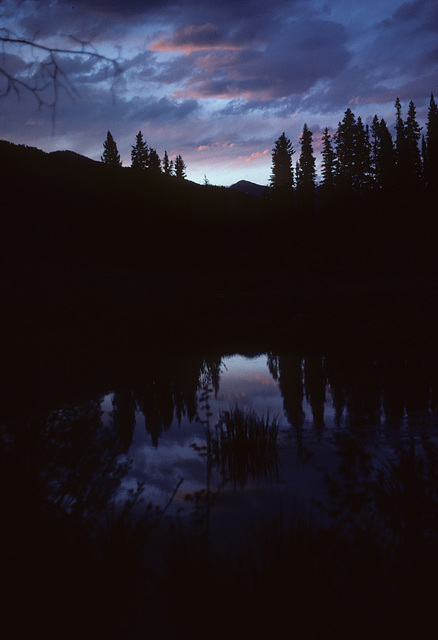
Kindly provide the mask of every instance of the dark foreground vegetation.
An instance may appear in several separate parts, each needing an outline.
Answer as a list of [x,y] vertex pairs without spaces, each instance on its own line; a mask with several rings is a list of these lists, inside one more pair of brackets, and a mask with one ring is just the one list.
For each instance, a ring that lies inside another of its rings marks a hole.
[[[150,360],[160,362],[163,353],[221,353],[249,349],[265,352],[298,347],[301,353],[348,354],[352,346],[363,348],[422,350],[435,378],[437,269],[436,187],[367,193],[338,192],[318,208],[305,208],[161,175],[152,178],[129,169],[106,166],[67,152],[51,154],[2,142],[1,275],[2,445],[1,453],[2,539],[2,623],[10,639],[42,628],[45,637],[173,638],[279,636],[286,626],[299,637],[395,637],[403,632],[423,638],[435,624],[435,604],[438,593],[437,514],[438,469],[436,443],[426,437],[402,448],[397,456],[376,463],[363,453],[356,437],[339,438],[342,483],[331,484],[330,524],[323,526],[302,515],[291,524],[280,518],[269,529],[255,532],[246,549],[230,558],[217,557],[209,545],[207,515],[212,505],[208,491],[193,496],[193,526],[187,529],[152,506],[140,508],[135,490],[122,510],[111,501],[124,471],[117,458],[129,445],[129,435],[113,437],[99,422],[101,390],[119,388],[120,414],[126,409],[125,375],[147,372]],[[222,430],[212,432],[211,458],[236,483],[255,469],[261,456],[276,470],[275,442],[268,423],[256,425],[237,413],[226,417]],[[370,384],[360,396],[352,391],[359,372],[346,369],[345,377],[340,376],[339,395],[379,412],[381,408]],[[199,365],[191,379],[171,380],[175,398],[187,398],[186,389],[200,385]],[[51,407],[64,404],[73,389],[78,409],[50,414]],[[237,439],[262,442],[236,459]],[[310,390],[313,378],[322,369],[321,362],[307,372]],[[290,391],[288,408],[293,425],[296,405]],[[109,381],[95,390],[96,370]],[[196,414],[196,403],[183,400],[184,410]],[[287,385],[287,361],[283,359],[282,384]],[[435,401],[423,401],[428,411],[436,411]],[[409,378],[408,391],[423,381]],[[393,400],[400,421],[404,410]],[[312,408],[317,411],[318,397],[315,391]]]
[[2,142],[0,146],[3,191],[2,208],[2,295],[7,311],[2,318],[8,343],[43,335],[49,341],[69,330],[80,341],[115,331],[118,340],[135,334],[163,336],[166,344],[173,335],[177,344],[226,335],[231,339],[261,342],[291,335],[291,328],[303,329],[303,319],[313,342],[326,339],[328,331],[345,335],[345,331],[362,324],[392,331],[414,319],[427,322],[436,293],[437,256],[436,186],[361,193],[338,190],[317,209],[306,209],[274,199],[256,198],[231,190],[143,172],[97,163],[67,151],[51,154]]

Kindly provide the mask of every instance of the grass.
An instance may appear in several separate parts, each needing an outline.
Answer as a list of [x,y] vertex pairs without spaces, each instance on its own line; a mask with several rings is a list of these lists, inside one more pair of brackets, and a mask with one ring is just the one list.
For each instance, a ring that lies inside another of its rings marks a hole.
[[208,453],[212,462],[221,470],[224,480],[242,486],[250,479],[255,480],[261,476],[276,475],[278,471],[278,459],[276,445],[279,428],[277,421],[268,417],[259,417],[252,411],[246,411],[239,407],[221,412],[213,433],[208,441]]

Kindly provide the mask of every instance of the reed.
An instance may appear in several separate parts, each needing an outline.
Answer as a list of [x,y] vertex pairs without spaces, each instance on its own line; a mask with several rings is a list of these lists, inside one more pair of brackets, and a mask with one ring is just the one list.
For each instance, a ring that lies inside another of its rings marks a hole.
[[277,420],[266,417],[258,417],[254,411],[246,411],[238,406],[230,410],[225,410],[220,413],[219,419],[208,442],[208,453],[212,462],[220,469],[225,481],[230,481],[236,484],[244,485],[248,479],[256,479],[262,476],[274,475],[278,474],[278,459],[276,446],[279,427]]

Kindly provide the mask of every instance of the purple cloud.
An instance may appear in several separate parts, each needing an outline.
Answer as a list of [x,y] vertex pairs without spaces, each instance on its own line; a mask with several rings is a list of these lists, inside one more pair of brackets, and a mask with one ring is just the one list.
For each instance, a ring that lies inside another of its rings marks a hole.
[[[0,137],[48,148],[67,147],[99,158],[103,136],[109,128],[115,136],[127,163],[134,135],[140,128],[159,153],[171,148],[184,155],[190,176],[202,181],[204,173],[210,174],[206,161],[224,174],[253,167],[253,180],[268,181],[270,157],[265,152],[284,130],[296,146],[304,122],[313,123],[315,135],[326,126],[334,128],[348,106],[364,118],[392,114],[396,95],[404,101],[415,100],[419,114],[423,114],[431,91],[436,91],[438,72],[438,5],[427,0],[377,2],[372,0],[360,8],[344,0],[324,4],[319,0],[253,0],[243,3],[232,0],[86,0],[43,2],[39,0],[5,0],[0,3],[1,24],[24,36],[60,46],[80,48],[82,40],[107,56],[119,58],[124,73],[113,78],[101,61],[80,56],[63,56],[59,62],[77,91],[74,103],[63,94],[58,97],[55,134],[51,129],[51,114],[47,109],[38,113],[31,95],[3,99],[0,123]],[[32,56],[25,47],[5,50],[3,64],[21,74],[33,72],[29,64]]]

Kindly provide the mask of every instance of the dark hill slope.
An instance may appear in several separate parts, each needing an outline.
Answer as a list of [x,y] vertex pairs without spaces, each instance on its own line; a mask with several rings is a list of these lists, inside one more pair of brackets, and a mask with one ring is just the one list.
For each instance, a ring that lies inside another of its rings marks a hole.
[[187,266],[212,265],[220,259],[225,264],[248,259],[265,237],[263,228],[266,217],[259,199],[247,199],[244,195],[225,188],[201,185],[161,175],[155,177],[127,168],[113,168],[68,151],[47,154],[37,149],[0,142],[0,157],[5,188],[2,220],[5,242],[10,259],[20,254],[20,260],[33,260],[57,255],[61,259],[83,256],[113,264],[143,266],[154,269]]
[[111,344],[148,337],[154,342],[186,344],[225,336],[236,344],[245,341],[265,350],[274,334],[295,341],[297,331],[313,350],[321,342],[333,345],[359,329],[384,327],[381,340],[397,334],[396,324],[419,325],[416,316],[427,319],[421,325],[422,335],[427,336],[426,321],[435,329],[435,317],[428,314],[437,297],[437,234],[430,203],[403,204],[394,213],[365,199],[339,199],[335,206],[317,213],[295,209],[293,203],[282,209],[269,200],[246,195],[235,190],[191,183],[160,175],[156,177],[127,168],[113,168],[68,152],[49,153],[0,141],[2,204],[0,211],[0,296],[3,312],[0,322],[0,344],[26,346],[26,341],[38,338],[43,354],[47,344],[64,337],[65,344],[82,348],[83,342]]

